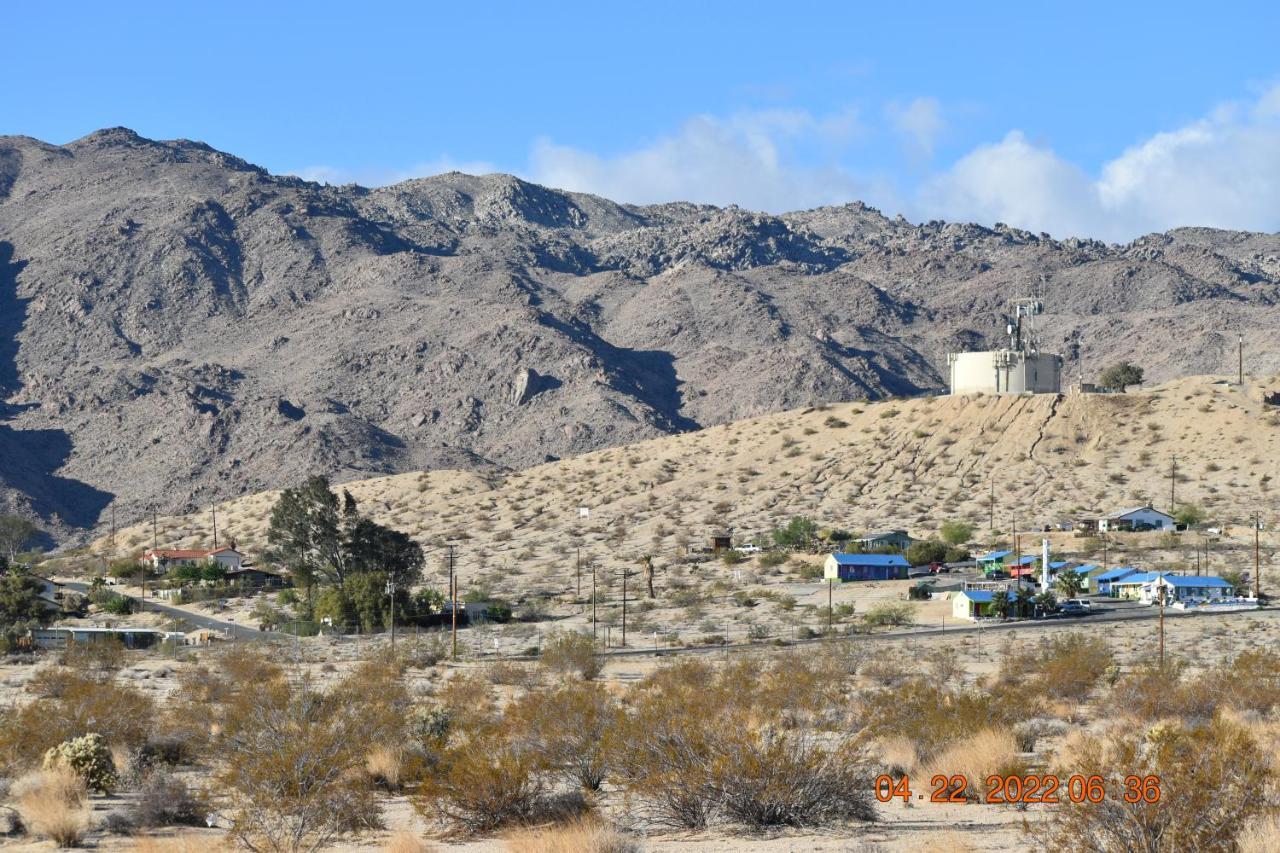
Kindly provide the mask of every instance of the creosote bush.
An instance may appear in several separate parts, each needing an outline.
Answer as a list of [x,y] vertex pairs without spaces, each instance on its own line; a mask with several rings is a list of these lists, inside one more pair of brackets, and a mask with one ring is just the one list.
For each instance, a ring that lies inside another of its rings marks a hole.
[[584,634],[575,632],[562,632],[551,635],[544,644],[541,655],[542,665],[553,671],[563,673],[574,673],[586,681],[598,676],[604,664],[596,655],[593,640]]
[[378,702],[353,702],[355,685],[342,685],[329,695],[304,682],[296,686],[280,679],[261,686],[224,710],[224,729],[216,746],[226,760],[219,779],[228,795],[233,819],[232,835],[250,850],[279,852],[317,849],[343,834],[378,827],[380,820],[376,801],[361,772],[371,731],[366,711]]
[[[1192,723],[1166,721],[1135,731],[1131,725],[1116,726],[1106,735],[1080,737],[1070,755],[1059,760],[1052,770],[1065,779],[1074,773],[1103,775],[1108,795],[1099,803],[1064,803],[1053,811],[1050,823],[1036,831],[1046,849],[1112,851],[1235,850],[1236,833],[1252,819],[1272,812],[1278,804],[1274,783],[1277,770],[1243,726],[1231,720],[1220,718]],[[1123,795],[1131,775],[1150,785],[1147,777],[1158,777],[1159,792],[1154,801],[1125,802]]]

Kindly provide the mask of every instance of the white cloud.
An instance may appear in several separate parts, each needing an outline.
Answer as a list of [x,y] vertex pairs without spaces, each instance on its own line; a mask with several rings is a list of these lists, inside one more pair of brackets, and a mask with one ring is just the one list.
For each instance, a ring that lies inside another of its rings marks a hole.
[[455,171],[465,172],[471,174],[484,174],[501,171],[496,165],[483,161],[459,161],[446,157],[441,157],[434,160],[419,163],[406,169],[380,169],[376,168],[356,169],[317,165],[300,168],[288,173],[307,180],[334,185],[353,183],[368,187],[384,186],[411,179]]
[[[861,153],[860,145],[890,132],[898,135],[923,166],[933,154],[939,135],[946,131],[942,104],[928,96],[883,108],[887,127],[868,127],[852,109],[821,115],[795,108],[744,112],[725,117],[696,115],[674,132],[622,153],[603,155],[543,138],[533,142],[523,177],[554,187],[595,193],[619,201],[637,203],[692,201],[776,212],[863,200],[892,214],[900,211],[912,218],[1005,223],[1035,231],[1125,241],[1145,233],[1190,225],[1269,231],[1280,231],[1280,84],[1259,93],[1254,102],[1222,105],[1184,127],[1157,133],[1122,152],[1092,173],[1013,129],[1000,141],[977,147],[948,166],[925,174],[914,186],[846,165]],[[501,170],[492,163],[460,162],[442,158],[403,170],[352,171],[318,166],[296,172],[306,178],[337,183],[352,181],[374,186],[455,169],[475,174]]]
[[926,218],[967,219],[983,222],[1001,221],[1029,229],[1123,241],[1148,233],[1186,225],[1267,231],[1280,231],[1280,84],[1267,91],[1252,105],[1224,105],[1185,127],[1156,134],[1106,163],[1094,177],[1044,147],[1030,144],[1021,133],[1011,132],[1001,143],[980,147],[923,184],[913,211]]
[[543,139],[534,143],[528,172],[531,179],[552,186],[594,193],[623,202],[652,203],[679,200],[779,211],[830,204],[883,195],[886,189],[876,181],[857,177],[838,165],[836,153],[863,132],[853,109],[818,117],[804,110],[773,110],[738,114],[726,119],[703,115],[687,121],[676,134],[665,136],[642,148],[607,157]]
[[913,159],[924,163],[932,159],[936,142],[946,126],[939,101],[931,97],[917,97],[904,105],[896,103],[889,104],[886,108],[886,115],[895,131],[904,140]]

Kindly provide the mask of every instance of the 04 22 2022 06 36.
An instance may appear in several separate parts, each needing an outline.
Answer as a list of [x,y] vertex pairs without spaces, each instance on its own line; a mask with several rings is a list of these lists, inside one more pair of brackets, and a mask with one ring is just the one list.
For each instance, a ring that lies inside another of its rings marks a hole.
[[1159,802],[1161,796],[1160,777],[1155,775],[1130,775],[1108,779],[1099,775],[1076,774],[1064,778],[1049,774],[993,775],[986,778],[984,792],[970,792],[970,779],[961,774],[936,774],[929,778],[927,791],[913,790],[911,776],[882,774],[874,780],[875,799],[885,804],[897,799],[907,802],[915,800],[936,803],[1040,804],[1081,803],[1100,803],[1109,798],[1116,797],[1130,804]]

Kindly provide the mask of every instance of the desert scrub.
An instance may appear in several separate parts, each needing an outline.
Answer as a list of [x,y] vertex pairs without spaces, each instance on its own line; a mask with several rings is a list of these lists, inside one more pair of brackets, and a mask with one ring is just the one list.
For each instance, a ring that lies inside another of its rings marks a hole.
[[33,833],[48,838],[61,847],[72,847],[79,844],[90,826],[91,816],[85,784],[78,774],[65,768],[30,774],[19,779],[12,787],[11,796],[24,825]]
[[104,794],[110,793],[119,781],[109,745],[101,735],[92,733],[64,742],[46,752],[43,762],[43,768],[48,771],[64,768],[78,775],[88,789]]
[[[1191,724],[1165,720],[1143,730],[1126,724],[1100,736],[1084,734],[1074,739],[1070,750],[1061,750],[1050,769],[1064,779],[1073,774],[1096,774],[1105,778],[1106,796],[1101,803],[1073,803],[1066,801],[1052,811],[1050,823],[1038,831],[1040,845],[1052,850],[1236,850],[1237,834],[1254,819],[1275,811],[1274,766],[1244,725],[1222,718]],[[1148,780],[1157,776],[1158,799],[1154,802],[1125,803],[1126,777]]]
[[596,655],[593,640],[584,634],[575,632],[562,632],[550,635],[542,648],[541,659],[543,666],[552,671],[562,673],[575,673],[580,679],[589,680],[598,676],[604,664]]

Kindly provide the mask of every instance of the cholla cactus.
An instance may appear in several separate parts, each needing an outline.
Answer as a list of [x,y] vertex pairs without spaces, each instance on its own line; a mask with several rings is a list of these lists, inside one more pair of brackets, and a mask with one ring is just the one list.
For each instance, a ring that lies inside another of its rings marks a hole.
[[92,733],[62,743],[48,750],[44,756],[43,765],[46,770],[64,767],[73,771],[83,779],[87,787],[104,794],[109,793],[117,783],[117,773],[109,746],[100,734]]

